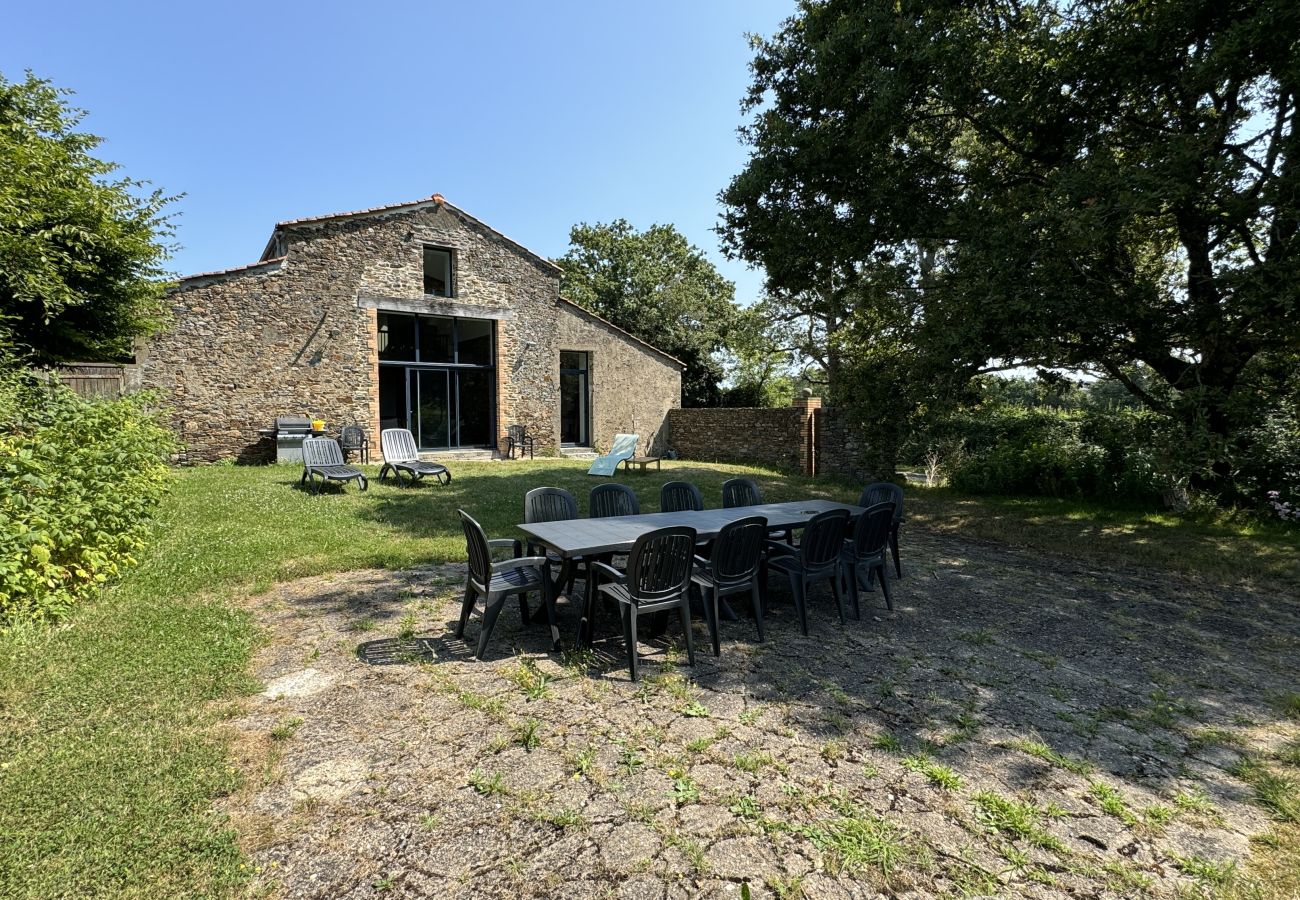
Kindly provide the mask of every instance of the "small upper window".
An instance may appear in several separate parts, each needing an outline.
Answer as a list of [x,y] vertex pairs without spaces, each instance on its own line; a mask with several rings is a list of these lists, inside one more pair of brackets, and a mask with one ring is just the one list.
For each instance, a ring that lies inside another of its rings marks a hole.
[[453,296],[452,285],[452,253],[448,250],[429,247],[425,247],[423,253],[423,270],[424,294],[433,296],[448,297]]

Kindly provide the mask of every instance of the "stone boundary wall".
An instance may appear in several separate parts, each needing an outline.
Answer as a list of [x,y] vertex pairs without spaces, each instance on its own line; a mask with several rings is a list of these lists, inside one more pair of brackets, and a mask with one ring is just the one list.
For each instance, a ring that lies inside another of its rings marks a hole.
[[874,479],[865,466],[864,457],[866,448],[864,436],[848,427],[843,414],[837,408],[825,407],[816,410],[814,414],[814,426],[816,457],[816,474],[840,477],[853,481],[865,483]]
[[677,408],[668,412],[668,444],[683,459],[701,461],[730,461],[756,464],[797,471],[801,468],[801,449],[807,416],[802,409],[788,408]]
[[817,398],[799,398],[788,408],[696,408],[671,410],[668,416],[669,444],[683,459],[702,461],[731,461],[764,465],[805,474],[841,477],[853,481],[870,481],[871,477],[864,464],[865,439],[849,427],[842,413],[833,408],[822,408]]

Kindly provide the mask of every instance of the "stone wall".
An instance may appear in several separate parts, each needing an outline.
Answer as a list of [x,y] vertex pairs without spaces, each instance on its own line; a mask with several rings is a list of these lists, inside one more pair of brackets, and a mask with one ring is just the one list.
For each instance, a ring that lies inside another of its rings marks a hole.
[[797,408],[682,408],[669,412],[669,445],[684,459],[702,461],[733,461],[797,471],[801,469],[801,449],[805,432],[806,414]]
[[809,474],[841,477],[854,481],[871,480],[862,460],[865,448],[864,439],[852,429],[837,409],[821,407],[818,398],[798,398],[789,408],[717,408],[673,410],[669,415],[669,444],[684,459],[704,461],[736,461]]
[[866,448],[864,436],[847,424],[845,415],[838,408],[826,407],[816,410],[814,425],[816,436],[816,474],[839,477],[852,481],[865,483],[874,479],[868,471],[863,461]]
[[[271,251],[284,256],[240,269],[184,279],[171,295],[173,324],[142,346],[137,356],[142,385],[162,391],[191,462],[231,458],[254,462],[274,457],[274,444],[256,433],[280,415],[308,415],[336,426],[354,420],[369,430],[372,446],[379,447],[377,311],[383,310],[494,319],[497,333],[495,435],[502,436],[505,424],[522,423],[536,436],[539,451],[558,447],[558,360],[561,326],[575,317],[561,309],[558,269],[459,210],[435,200],[367,213],[285,223],[277,227]],[[638,420],[642,409],[663,409],[680,401],[680,383],[662,373],[662,356],[647,349],[624,347],[613,383],[636,383],[641,390],[598,395],[607,421]],[[423,246],[447,247],[454,253],[454,298],[438,298],[423,294]],[[595,320],[587,330],[606,330],[604,340],[618,346],[617,332]],[[635,378],[637,353],[650,377]],[[618,409],[620,395],[635,399],[626,410]]]
[[[616,433],[635,433],[641,437],[637,452],[661,456],[667,445],[667,417],[681,406],[681,368],[678,363],[627,334],[610,328],[603,320],[572,304],[561,302],[559,321],[559,350],[586,351],[589,355],[591,438],[597,447],[607,451]],[[553,429],[559,430],[559,409],[557,403],[553,416]],[[558,380],[559,364],[556,360],[555,376]]]

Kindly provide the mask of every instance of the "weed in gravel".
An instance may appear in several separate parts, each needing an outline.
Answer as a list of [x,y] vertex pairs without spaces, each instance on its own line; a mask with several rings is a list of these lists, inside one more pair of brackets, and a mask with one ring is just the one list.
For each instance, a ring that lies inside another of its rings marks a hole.
[[304,718],[295,716],[283,720],[271,729],[270,734],[271,739],[278,742],[282,742],[288,740],[304,722]]
[[760,771],[763,767],[775,764],[775,759],[771,754],[763,751],[758,752],[737,754],[733,757],[732,764],[738,770],[754,774]]
[[1011,799],[990,791],[982,791],[971,797],[977,808],[977,816],[984,825],[1000,833],[1024,840],[1043,849],[1060,850],[1065,849],[1060,840],[1041,827],[1041,811],[1032,804]]
[[1217,746],[1240,747],[1244,742],[1242,736],[1234,732],[1222,728],[1206,727],[1193,730],[1187,737],[1187,752],[1194,752],[1204,748]]
[[1291,766],[1300,768],[1300,738],[1296,738],[1283,744],[1276,754],[1277,759],[1281,762]]
[[679,770],[674,770],[669,773],[673,780],[673,787],[671,793],[674,803],[679,807],[699,801],[700,797],[698,786],[689,776]]
[[544,699],[550,696],[550,684],[553,680],[551,676],[541,671],[533,659],[524,657],[520,660],[518,664],[510,673],[509,677],[523,693],[529,702]]
[[530,752],[541,745],[539,730],[541,724],[538,720],[530,718],[515,726],[514,733],[516,743],[523,747],[525,751]]
[[709,717],[709,711],[707,707],[697,701],[691,701],[681,708],[680,712],[686,717],[691,718],[705,718]]
[[1231,885],[1236,879],[1238,873],[1236,861],[1215,862],[1196,855],[1188,856],[1176,856],[1172,859],[1179,870],[1208,886],[1222,890]]
[[376,620],[369,617],[365,617],[355,622],[350,626],[352,631],[363,632],[369,632],[375,630],[378,626]]
[[494,773],[490,776],[480,770],[476,769],[469,775],[469,783],[472,788],[479,793],[486,796],[502,795],[507,793],[507,787],[500,773]]
[[881,732],[873,737],[871,741],[871,746],[875,749],[883,750],[892,753],[898,753],[902,751],[902,745],[898,738],[889,732]]
[[570,758],[569,762],[575,778],[579,777],[590,778],[595,771],[596,753],[594,748],[588,747]]
[[1279,697],[1276,704],[1279,711],[1283,714],[1294,719],[1300,720],[1300,692],[1286,692]]
[[416,615],[412,612],[408,612],[403,615],[399,621],[399,627],[398,636],[401,641],[409,641],[414,637],[416,629],[417,619]]
[[821,756],[828,762],[834,762],[842,758],[845,752],[845,747],[842,741],[832,739],[825,742],[820,749]]
[[1091,782],[1089,792],[1097,801],[1102,810],[1130,827],[1138,824],[1139,820],[1128,807],[1118,790],[1101,782]]
[[778,900],[805,900],[805,894],[803,888],[803,876],[793,876],[786,878],[779,876],[771,875],[764,878],[764,882],[766,886]]
[[905,757],[900,761],[903,768],[922,775],[933,785],[945,790],[956,790],[960,788],[962,782],[959,776],[949,767],[933,761],[928,754],[920,753]]
[[1247,783],[1254,789],[1256,802],[1268,809],[1280,821],[1296,823],[1300,821],[1300,782],[1273,771],[1258,757],[1245,755],[1229,771]]
[[1054,750],[1044,742],[1037,740],[1017,739],[1009,742],[1006,746],[1035,757],[1077,774],[1084,775],[1091,773],[1094,767],[1086,761],[1064,755]]
[[752,795],[743,795],[735,798],[729,805],[728,810],[734,815],[745,820],[756,821],[761,817],[761,810],[757,801]]
[[703,846],[696,841],[678,833],[672,833],[664,836],[664,842],[667,846],[677,848],[685,857],[697,874],[703,874],[707,872],[707,864],[705,860],[705,852]]
[[715,743],[719,739],[714,736],[704,736],[691,740],[684,745],[684,749],[689,753],[697,754],[705,751]]
[[587,822],[582,814],[577,808],[565,807],[557,810],[544,809],[535,813],[532,817],[534,821],[551,824],[564,829],[586,827]]
[[1144,808],[1141,812],[1141,821],[1147,827],[1155,831],[1163,829],[1175,816],[1175,812],[1172,808],[1159,804],[1153,804]]
[[995,643],[995,636],[993,631],[986,627],[978,629],[960,632],[957,636],[958,639],[975,646],[986,646]]
[[439,827],[441,820],[437,815],[425,813],[419,818],[419,824],[422,829],[429,831],[435,830]]
[[754,707],[745,710],[738,714],[738,718],[741,723],[749,726],[753,726],[763,714],[763,709],[760,707]]
[[828,856],[828,867],[832,872],[845,871],[850,873],[864,869],[875,869],[888,878],[908,856],[901,835],[896,827],[869,810],[857,808],[833,820],[816,825],[800,827],[799,831]]
[[1190,791],[1180,792],[1172,798],[1173,805],[1179,810],[1215,822],[1222,822],[1222,815],[1202,789],[1197,788]]
[[459,702],[468,709],[484,712],[494,716],[500,715],[504,710],[504,701],[497,697],[489,697],[470,690],[456,690],[456,695]]
[[624,747],[620,757],[620,765],[627,775],[634,775],[645,763],[644,759],[633,749],[629,747]]
[[600,667],[600,660],[598,654],[590,648],[566,647],[562,652],[562,664],[566,670],[575,675],[587,675],[592,669]]

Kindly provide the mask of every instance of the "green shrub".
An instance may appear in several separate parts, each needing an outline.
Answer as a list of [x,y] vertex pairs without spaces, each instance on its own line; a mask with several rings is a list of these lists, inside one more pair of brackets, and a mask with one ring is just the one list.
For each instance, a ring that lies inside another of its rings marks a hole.
[[172,433],[163,427],[150,407],[151,397],[142,393],[111,401],[82,399],[64,386],[46,383],[37,376],[0,363],[0,626],[23,620],[56,620],[65,614],[73,604],[131,563],[145,540],[151,515],[170,478],[167,459],[174,446]]
[[1065,410],[1004,404],[988,404],[959,411],[932,425],[925,437],[932,447],[938,447],[942,472],[956,489],[972,493],[1042,495],[1064,497],[1087,497],[1149,501],[1159,498],[1163,482],[1158,464],[1159,422],[1151,413],[1129,408]]

